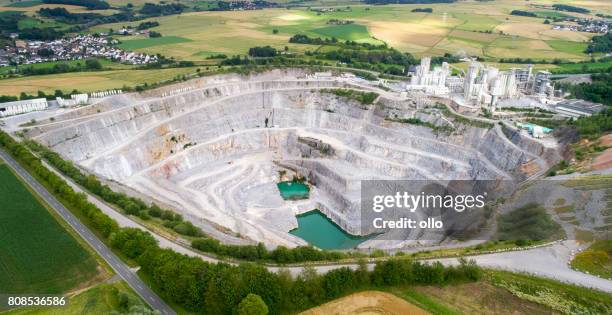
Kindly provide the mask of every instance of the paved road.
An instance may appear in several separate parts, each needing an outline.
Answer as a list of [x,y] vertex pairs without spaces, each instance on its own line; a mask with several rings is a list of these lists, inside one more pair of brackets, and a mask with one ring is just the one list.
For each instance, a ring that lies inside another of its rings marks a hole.
[[6,161],[9,166],[13,168],[16,173],[42,198],[96,251],[112,268],[118,275],[130,285],[137,294],[141,296],[143,300],[153,308],[160,311],[163,315],[172,315],[176,314],[168,305],[140,280],[134,271],[133,271],[124,263],[102,242],[97,237],[54,197],[8,154],[0,149],[0,157]]

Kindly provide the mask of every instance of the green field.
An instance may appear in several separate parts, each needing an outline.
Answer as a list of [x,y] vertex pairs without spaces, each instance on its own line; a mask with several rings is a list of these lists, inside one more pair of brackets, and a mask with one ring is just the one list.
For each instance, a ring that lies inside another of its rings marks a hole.
[[595,242],[587,249],[577,254],[571,263],[573,268],[608,279],[612,279],[612,240],[601,240]]
[[550,46],[557,51],[563,52],[580,55],[578,54],[584,53],[587,47],[587,43],[583,42],[575,42],[559,40],[549,40],[545,42]]
[[586,69],[587,71],[607,69],[612,66],[612,60],[608,60],[610,61],[602,62],[577,63],[575,64],[565,64],[557,65],[559,66],[553,70],[556,72],[577,72]]
[[[4,79],[0,80],[0,95],[18,95],[23,92],[30,94],[36,94],[39,89],[47,94],[52,93],[58,89],[68,93],[74,89],[84,92],[90,92],[108,89],[121,89],[125,86],[132,87],[145,83],[149,84],[172,79],[178,76],[195,73],[197,67],[187,67],[185,68],[155,69],[147,70],[131,70],[133,69],[87,72],[78,72],[48,75],[29,76],[23,77]],[[202,72],[207,71],[203,67]]]
[[[44,62],[32,64],[24,65],[20,65],[16,68],[27,68],[31,67],[35,69],[40,69],[51,68],[58,64],[65,64],[71,66],[85,66],[85,60],[70,60],[68,61],[58,61]],[[114,62],[106,59],[97,59],[104,69],[129,69],[134,67],[132,66]],[[9,67],[0,67],[0,74],[7,74],[17,67],[11,66]]]
[[[410,11],[426,5],[397,5],[371,6],[356,4],[336,7],[338,11],[318,12],[304,8],[209,12],[192,12],[179,15],[157,17],[149,20],[158,21],[161,25],[152,29],[168,37],[176,37],[190,40],[165,43],[164,38],[153,40],[138,38],[122,38],[124,47],[153,54],[159,53],[181,59],[197,61],[204,60],[208,53],[217,52],[229,55],[246,54],[250,47],[270,45],[278,49],[288,46],[290,51],[299,52],[317,49],[317,46],[287,43],[289,38],[297,33],[317,37],[335,37],[341,40],[350,40],[372,43],[386,43],[390,46],[419,56],[464,53],[495,58],[522,58],[584,60],[589,58],[583,51],[584,43],[594,35],[587,33],[553,30],[553,25],[545,25],[542,18],[532,18],[509,15],[512,9],[534,10],[527,4],[509,0],[496,0],[494,6],[487,2],[460,2],[449,4],[428,4],[434,11],[430,14]],[[117,29],[124,25],[136,26],[140,22],[107,24],[94,27],[92,31],[103,32],[111,28]],[[334,19],[353,23],[337,25],[329,23]],[[589,7],[599,8],[599,0],[589,2]],[[532,1],[537,4],[550,5],[547,1]],[[540,8],[538,12],[548,12]]]
[[[143,305],[141,300],[123,280],[112,284],[100,284],[74,296],[70,297],[68,307],[64,308],[28,308],[9,311],[5,314],[16,315],[69,315],[92,314],[109,314],[113,312],[123,313],[131,307]],[[121,296],[128,301],[126,306],[120,303]]]
[[134,50],[156,46],[183,43],[193,41],[186,38],[175,36],[167,36],[165,37],[152,38],[148,38],[129,40],[124,41],[118,46],[121,48],[127,50]]
[[24,1],[14,2],[7,5],[5,6],[10,7],[30,7],[42,4],[42,1],[38,0],[33,0],[29,1]]
[[311,31],[324,37],[333,37],[337,38],[341,40],[345,40],[361,42],[367,42],[371,41],[371,36],[367,29],[364,25],[356,24],[347,24],[343,25],[337,25],[329,26],[321,28],[314,29]]
[[572,16],[561,12],[555,11],[537,11],[535,12],[539,17],[548,18],[565,18],[570,17]]
[[548,307],[559,313],[570,314],[609,314],[612,307],[612,303],[611,294],[596,290],[579,286],[564,283],[550,279],[519,273],[514,273],[505,271],[487,270],[485,273],[485,277],[488,282],[498,287],[503,288],[511,292],[514,296],[518,296],[525,300],[531,301]]
[[0,292],[7,293],[60,293],[68,291],[84,283],[92,280],[99,273],[95,258],[76,241],[37,200],[24,186],[5,164],[0,166],[0,200],[2,200],[2,211],[0,211],[0,265]]

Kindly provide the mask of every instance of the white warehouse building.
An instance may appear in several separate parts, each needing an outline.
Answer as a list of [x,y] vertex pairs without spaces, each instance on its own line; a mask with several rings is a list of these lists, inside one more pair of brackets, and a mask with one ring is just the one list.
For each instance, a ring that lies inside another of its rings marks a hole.
[[45,110],[48,106],[47,100],[44,98],[39,98],[35,99],[25,100],[3,103],[0,103],[0,117],[4,117],[14,115],[40,110]]

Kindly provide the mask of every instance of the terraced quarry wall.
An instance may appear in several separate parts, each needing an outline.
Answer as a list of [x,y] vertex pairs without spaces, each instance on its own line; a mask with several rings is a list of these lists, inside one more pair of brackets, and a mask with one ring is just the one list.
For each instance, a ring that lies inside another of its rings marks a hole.
[[[139,95],[113,96],[101,103],[69,112],[31,130],[29,136],[58,152],[87,170],[109,180],[115,181],[176,209],[201,226],[210,222],[255,241],[262,241],[267,244],[293,246],[306,243],[287,232],[297,226],[295,215],[317,208],[351,234],[367,234],[359,228],[360,181],[366,179],[524,179],[533,174],[523,171],[525,165],[536,165],[529,170],[542,171],[548,163],[532,150],[524,150],[522,140],[510,141],[497,127],[488,129],[456,125],[456,131],[448,134],[436,132],[427,127],[393,122],[384,119],[392,112],[408,116],[417,114],[416,102],[382,90],[376,104],[365,105],[351,99],[325,92],[320,89],[347,88],[362,90],[377,90],[363,81],[341,78],[317,78],[298,70],[275,71],[246,77],[231,75],[203,78]],[[281,170],[296,172],[307,177],[314,186],[309,200],[283,201],[276,186]],[[438,124],[449,123],[436,112],[419,113],[420,118]],[[365,246],[376,246],[376,240],[366,242]]]

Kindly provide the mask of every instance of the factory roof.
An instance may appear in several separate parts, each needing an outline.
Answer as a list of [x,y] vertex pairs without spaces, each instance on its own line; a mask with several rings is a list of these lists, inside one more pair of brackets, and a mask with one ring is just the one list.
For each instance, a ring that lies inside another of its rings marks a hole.
[[570,100],[565,100],[556,104],[555,109],[563,111],[567,111],[582,115],[590,116],[599,112],[604,109],[604,105],[600,104],[577,99],[568,99]]

